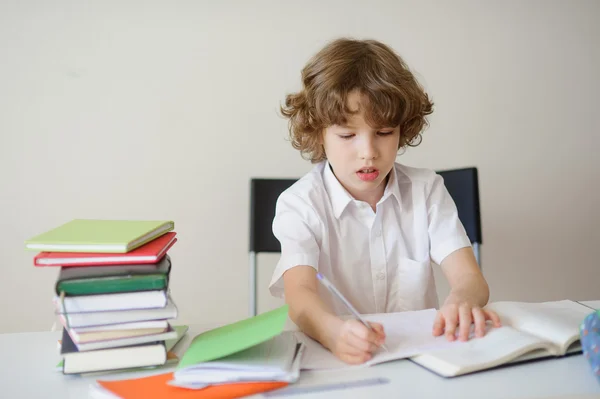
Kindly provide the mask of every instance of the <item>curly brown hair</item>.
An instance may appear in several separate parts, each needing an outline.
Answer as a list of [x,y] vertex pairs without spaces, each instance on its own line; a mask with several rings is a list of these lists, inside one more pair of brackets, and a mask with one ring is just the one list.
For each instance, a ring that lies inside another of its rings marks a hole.
[[320,140],[323,129],[332,125],[342,125],[347,123],[347,116],[353,113],[348,107],[347,100],[349,93],[357,90],[368,99],[365,105],[365,119],[369,125],[378,128],[385,127],[400,126],[400,136],[399,149],[405,146],[417,146],[421,141],[421,132],[429,125],[426,116],[432,113],[433,104],[401,57],[385,44],[375,40],[358,40],[342,38],[331,42],[311,58],[302,71],[303,90],[286,96],[285,106],[280,107],[283,116],[289,118],[289,132],[293,147],[299,150],[304,158],[316,163],[327,158]]

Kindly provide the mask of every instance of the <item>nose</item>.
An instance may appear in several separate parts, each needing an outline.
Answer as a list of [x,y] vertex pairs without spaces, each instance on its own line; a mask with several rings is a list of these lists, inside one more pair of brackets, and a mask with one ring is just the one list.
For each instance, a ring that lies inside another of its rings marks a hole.
[[377,158],[378,152],[375,143],[374,139],[371,137],[366,137],[360,141],[360,145],[359,154],[360,158],[366,160],[371,160]]

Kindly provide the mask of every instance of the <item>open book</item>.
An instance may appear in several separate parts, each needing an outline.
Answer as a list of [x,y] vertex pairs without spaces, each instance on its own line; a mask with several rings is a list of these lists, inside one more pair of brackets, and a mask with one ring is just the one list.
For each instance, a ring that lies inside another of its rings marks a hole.
[[561,356],[568,354],[581,352],[579,327],[584,318],[594,310],[571,300],[538,303],[516,302],[497,302],[489,304],[486,308],[494,311],[500,316],[503,327],[491,329],[483,338],[473,339],[458,345],[432,351],[412,357],[412,361],[444,377],[451,377],[492,368],[501,365],[546,357]]
[[301,332],[296,333],[297,339],[307,347],[302,360],[301,368],[305,370],[317,370],[366,367],[394,360],[402,359],[428,352],[452,347],[456,345],[457,341],[449,341],[443,336],[434,337],[432,333],[433,326],[437,311],[433,309],[424,310],[362,315],[367,321],[381,323],[384,327],[386,338],[385,344],[389,351],[381,348],[375,353],[371,360],[359,365],[349,365],[338,358],[318,342]]

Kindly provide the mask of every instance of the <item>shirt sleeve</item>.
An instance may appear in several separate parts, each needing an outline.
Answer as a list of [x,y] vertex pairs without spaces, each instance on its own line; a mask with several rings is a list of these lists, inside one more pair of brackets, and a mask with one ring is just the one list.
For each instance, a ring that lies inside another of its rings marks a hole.
[[458,249],[471,246],[470,241],[462,224],[458,216],[457,208],[453,200],[443,182],[443,178],[434,172],[431,179],[430,190],[427,201],[427,205],[429,220],[428,230],[430,239],[430,254],[432,259],[436,264],[440,265],[447,256]]
[[274,235],[281,244],[281,255],[273,274],[269,287],[271,294],[277,297],[284,297],[283,275],[287,270],[300,265],[310,266],[318,270],[318,263],[320,252],[321,223],[314,209],[307,201],[296,195],[284,192],[278,199],[272,227]]

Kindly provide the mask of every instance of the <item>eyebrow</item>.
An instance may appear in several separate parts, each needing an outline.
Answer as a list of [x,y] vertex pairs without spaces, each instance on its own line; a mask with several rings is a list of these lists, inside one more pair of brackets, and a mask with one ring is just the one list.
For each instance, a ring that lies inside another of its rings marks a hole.
[[[382,126],[380,127],[375,127],[371,128],[374,130],[388,129],[396,129],[397,126]],[[351,124],[340,124],[337,126],[339,126],[342,128],[350,129],[354,129],[357,127]]]

